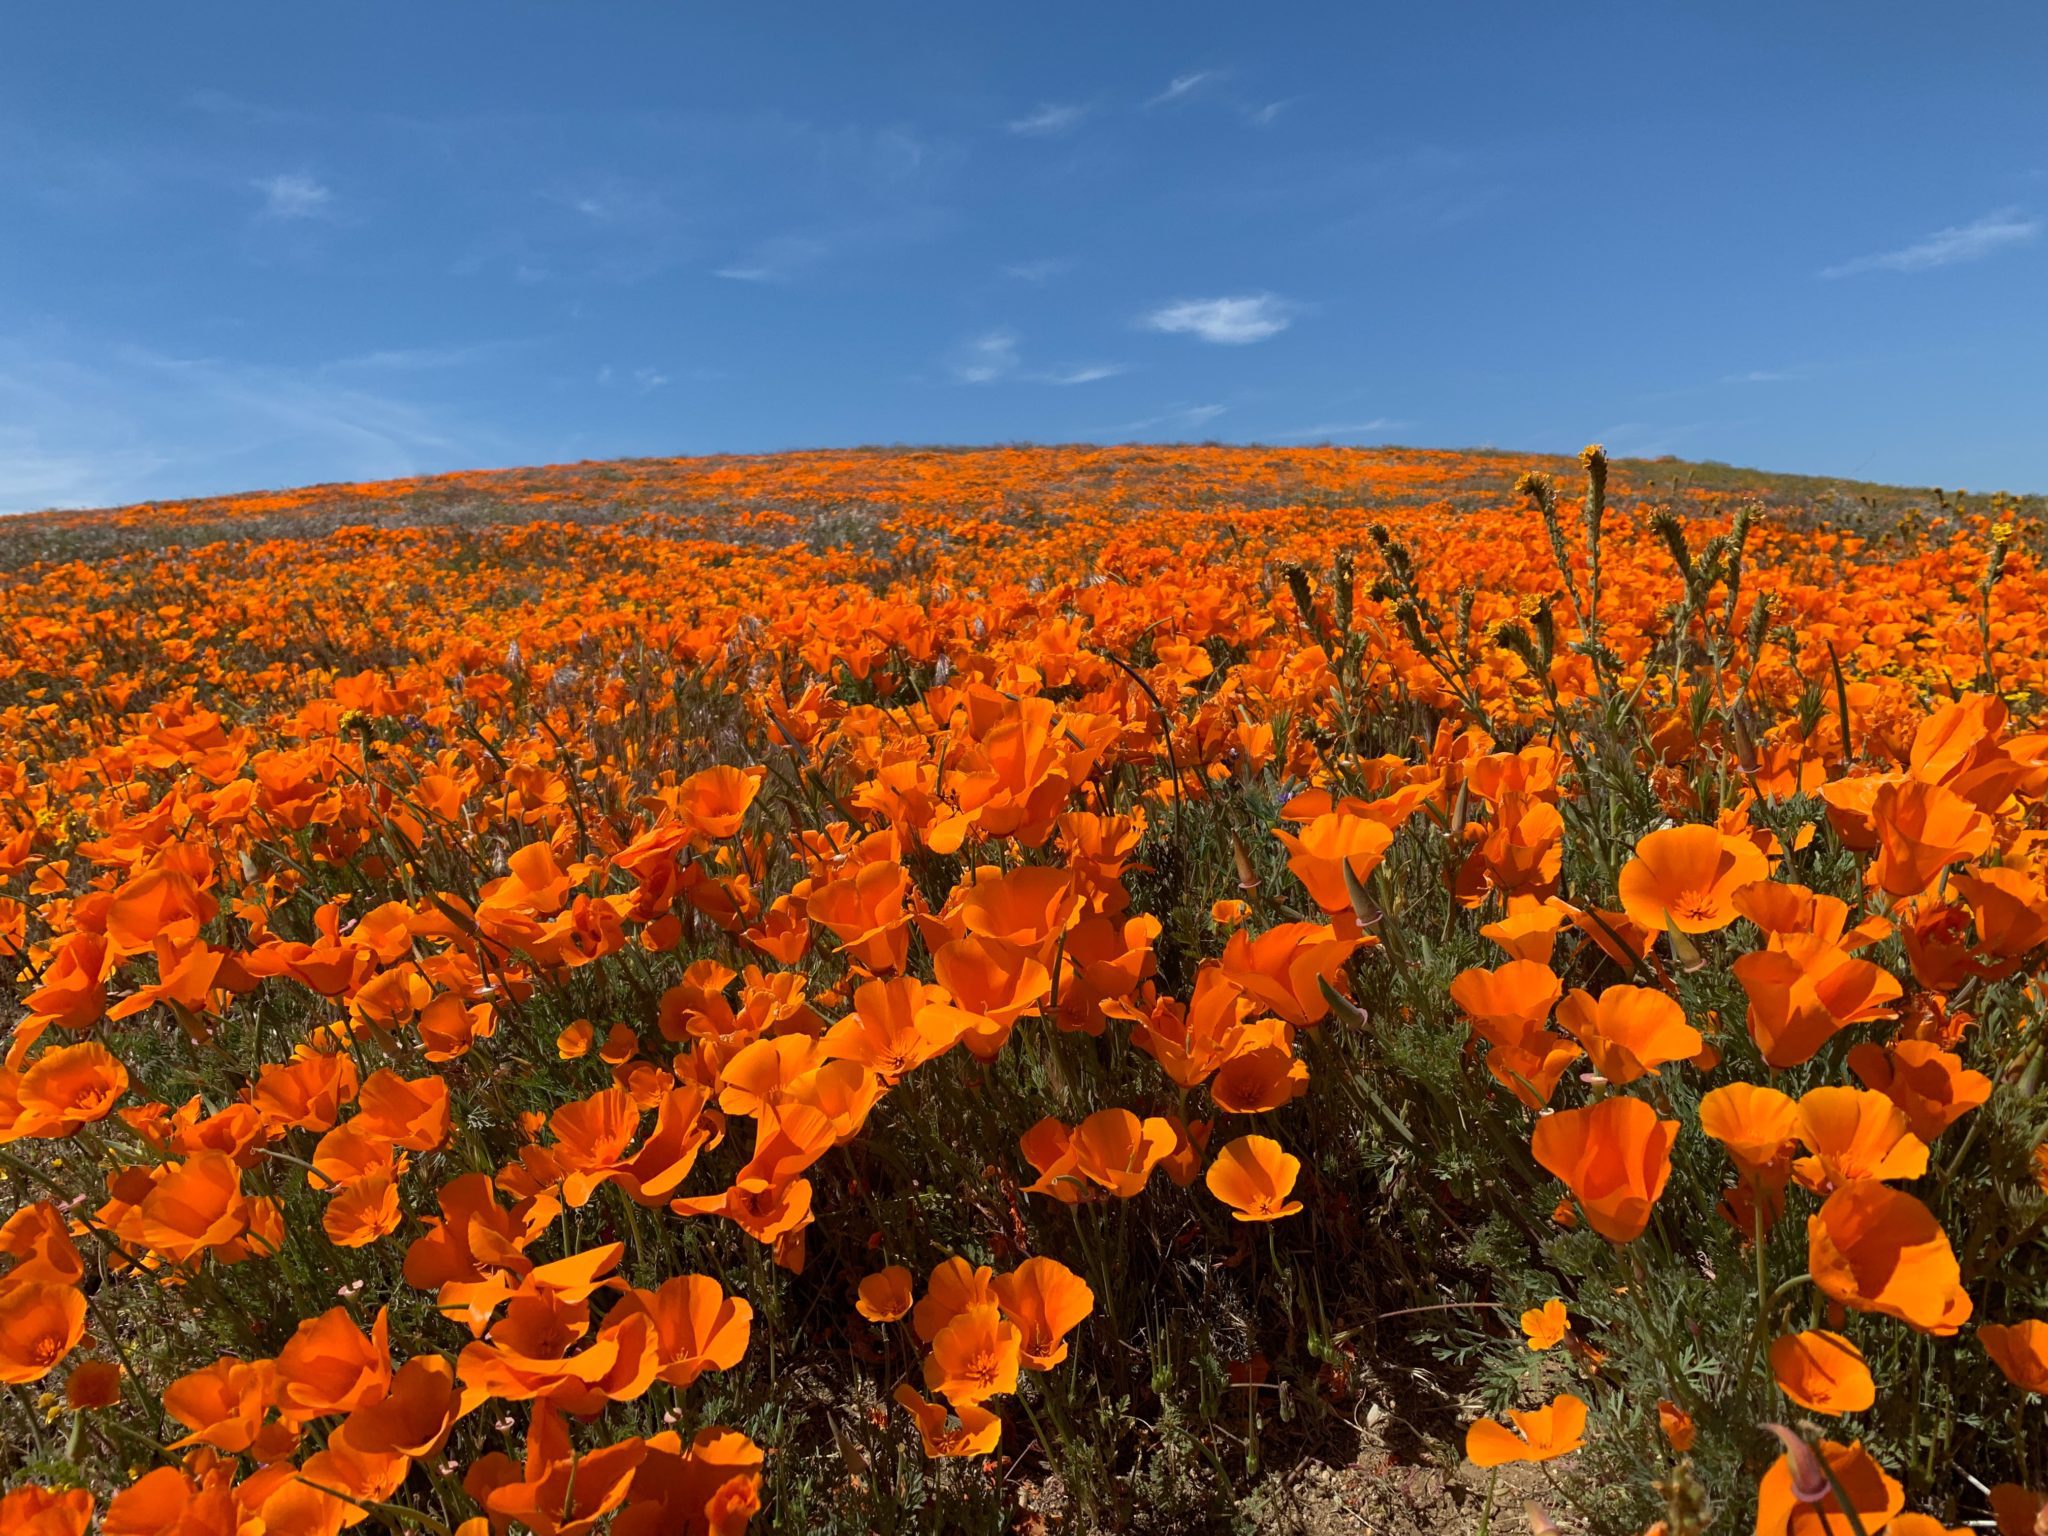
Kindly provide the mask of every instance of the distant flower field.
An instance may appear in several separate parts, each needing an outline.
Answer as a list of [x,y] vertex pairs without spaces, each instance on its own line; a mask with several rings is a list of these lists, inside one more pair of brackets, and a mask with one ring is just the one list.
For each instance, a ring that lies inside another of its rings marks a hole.
[[1774,479],[1713,466],[1398,451],[1126,448],[836,452],[556,467],[21,518],[0,525],[0,1536],[333,1536],[337,1531],[599,1533],[1341,1529],[2048,1533],[2048,584],[2040,503]]

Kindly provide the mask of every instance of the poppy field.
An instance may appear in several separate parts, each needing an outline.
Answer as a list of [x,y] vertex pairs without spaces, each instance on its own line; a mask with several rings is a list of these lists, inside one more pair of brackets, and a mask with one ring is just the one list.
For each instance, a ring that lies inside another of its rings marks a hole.
[[858,451],[560,466],[9,519],[0,546],[0,1533],[45,1536],[1008,1531],[1465,1530],[1818,1533],[2048,1532],[2048,578],[2041,502],[1842,485],[1685,464],[1418,451],[1201,447]]

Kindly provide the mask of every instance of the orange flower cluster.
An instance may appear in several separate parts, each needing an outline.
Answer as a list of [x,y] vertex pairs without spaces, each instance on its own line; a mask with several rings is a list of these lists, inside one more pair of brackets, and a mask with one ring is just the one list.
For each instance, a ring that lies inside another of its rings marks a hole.
[[[23,520],[0,574],[0,1173],[0,1382],[19,1387],[22,1444],[69,1411],[75,1488],[42,1474],[4,1494],[0,1527],[63,1536],[330,1536],[372,1520],[462,1535],[737,1532],[760,1510],[826,1528],[805,1480],[829,1479],[851,1524],[901,1525],[894,1443],[923,1448],[939,1507],[994,1511],[1010,1481],[973,1464],[1035,1457],[1095,1512],[1089,1480],[1168,1452],[1204,1479],[1257,1474],[1268,1392],[1350,1417],[1357,1335],[1421,1311],[1518,1242],[1528,1262],[1444,1310],[1490,1317],[1454,1355],[1502,1362],[1464,1448],[1480,1468],[1578,1455],[1612,1469],[1711,1447],[1769,1530],[1827,1530],[1845,1497],[1872,1533],[1971,1501],[1886,1419],[1937,1379],[1953,1425],[2037,1414],[2048,1389],[2048,1134],[2041,1103],[2048,862],[2048,577],[2003,508],[1842,507],[1807,490],[1586,459],[1580,505],[1495,455],[1254,449],[1026,449],[651,461],[344,487]],[[2019,1435],[1990,1517],[2009,1524],[2048,1478]],[[1770,1430],[1784,1405],[1865,1420],[1847,1443]],[[1353,1290],[1383,1268],[1429,1294],[1411,1310]],[[1733,1315],[1734,1333],[1677,1348],[1674,1331]]]

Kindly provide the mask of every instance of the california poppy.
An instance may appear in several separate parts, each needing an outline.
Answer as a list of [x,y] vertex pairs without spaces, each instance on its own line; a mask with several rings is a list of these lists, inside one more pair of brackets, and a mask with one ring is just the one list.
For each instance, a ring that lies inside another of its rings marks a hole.
[[997,1305],[978,1303],[964,1308],[933,1336],[924,1372],[927,1390],[936,1392],[953,1404],[978,1403],[990,1396],[1015,1392],[1021,1360],[1022,1332],[1004,1317]]
[[1000,1418],[975,1402],[961,1403],[949,1414],[947,1405],[928,1402],[905,1382],[897,1388],[893,1398],[911,1414],[918,1428],[926,1454],[935,1458],[985,1455],[994,1450],[999,1442],[1002,1427]]
[[1868,1178],[1839,1186],[1808,1221],[1809,1271],[1822,1291],[1847,1307],[1890,1315],[1925,1333],[1952,1336],[1971,1315],[1971,1301],[1961,1287],[1959,1268],[1945,1232],[1925,1206],[1912,1196]]
[[911,1272],[902,1265],[892,1265],[862,1278],[857,1287],[856,1309],[861,1316],[873,1322],[884,1323],[899,1320],[910,1312],[914,1298]]
[[1641,1235],[1670,1175],[1670,1151],[1680,1126],[1676,1120],[1660,1120],[1649,1104],[1635,1098],[1614,1095],[1586,1108],[1561,1111],[1540,1118],[1531,1137],[1535,1161],[1567,1184],[1594,1230],[1614,1243],[1628,1242]]
[[1797,1133],[1799,1122],[1798,1102],[1776,1089],[1745,1082],[1733,1082],[1711,1090],[1701,1098],[1698,1111],[1702,1133],[1719,1142],[1742,1173],[1751,1178],[1763,1177],[1778,1164]]
[[1622,907],[1632,921],[1656,933],[1672,927],[1686,934],[1704,934],[1724,928],[1738,916],[1733,894],[1747,884],[1765,879],[1769,872],[1765,854],[1749,839],[1730,836],[1711,824],[1694,824],[1654,830],[1638,841],[1633,859],[1620,871],[1619,890]]
[[1570,1329],[1569,1315],[1563,1301],[1552,1297],[1539,1308],[1524,1311],[1520,1317],[1520,1326],[1527,1340],[1527,1347],[1533,1351],[1547,1350],[1562,1342]]
[[1684,1011],[1674,998],[1654,989],[1622,984],[1607,987],[1597,998],[1578,988],[1565,995],[1557,1009],[1557,1023],[1580,1041],[1597,1072],[1614,1085],[1627,1084],[1670,1063],[1697,1057],[1704,1044],[1701,1034],[1685,1022]]
[[1582,1447],[1587,1418],[1587,1404],[1581,1399],[1566,1392],[1539,1409],[1507,1411],[1513,1430],[1493,1419],[1480,1419],[1468,1427],[1465,1442],[1466,1458],[1483,1469],[1515,1463],[1549,1461],[1568,1454]]
[[1984,1324],[1977,1331],[1978,1341],[2009,1381],[2024,1392],[2048,1396],[2048,1321],[2027,1320],[2011,1324]]
[[1910,1130],[1904,1112],[1888,1097],[1872,1090],[1825,1085],[1808,1091],[1798,1102],[1797,1134],[1812,1156],[1795,1161],[1795,1173],[1806,1187],[1820,1191],[1858,1179],[1911,1180],[1927,1171],[1928,1147]]
[[1270,1221],[1294,1214],[1303,1209],[1301,1201],[1288,1199],[1300,1174],[1300,1160],[1284,1151],[1276,1141],[1265,1136],[1250,1135],[1237,1137],[1220,1150],[1204,1178],[1210,1193],[1230,1208],[1234,1219],[1241,1221]]
[[0,1497],[0,1528],[13,1536],[85,1536],[95,1507],[94,1495],[86,1489],[53,1489],[34,1484],[22,1484]]
[[1765,1473],[1758,1488],[1757,1536],[1835,1536],[1849,1528],[1834,1488],[1842,1488],[1866,1532],[1881,1530],[1903,1509],[1904,1489],[1856,1442],[1848,1445],[1826,1440],[1805,1454],[1817,1472],[1823,1457],[1828,1471],[1819,1475],[1817,1487],[1799,1487],[1789,1453],[1780,1456]]
[[1066,1266],[1049,1257],[1035,1256],[1024,1261],[1013,1273],[996,1276],[991,1285],[1002,1313],[1020,1330],[1020,1356],[1023,1366],[1036,1371],[1048,1371],[1068,1357],[1065,1335],[1092,1313],[1095,1304],[1092,1289]]
[[1788,1398],[1800,1406],[1819,1413],[1840,1414],[1865,1410],[1875,1403],[1875,1384],[1861,1351],[1844,1336],[1821,1329],[1780,1336],[1771,1344],[1769,1359],[1775,1379]]
[[22,1281],[0,1285],[0,1383],[19,1385],[40,1381],[75,1348],[83,1336],[87,1306],[84,1295],[73,1286],[39,1281]]

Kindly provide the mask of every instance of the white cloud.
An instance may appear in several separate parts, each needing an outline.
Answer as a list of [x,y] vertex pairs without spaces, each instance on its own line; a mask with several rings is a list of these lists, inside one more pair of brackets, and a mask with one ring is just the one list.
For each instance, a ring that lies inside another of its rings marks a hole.
[[643,367],[635,370],[633,377],[641,393],[646,394],[671,382],[669,376],[652,367]]
[[1071,369],[1037,373],[1030,375],[1031,381],[1056,386],[1075,386],[1096,382],[1122,374],[1129,370],[1122,364],[1099,364],[1082,366]]
[[1049,369],[1025,370],[1016,333],[1007,329],[995,329],[968,339],[956,349],[947,367],[957,382],[976,386],[1007,381],[1028,384],[1062,387],[1081,386],[1114,377],[1127,371],[1123,364],[1101,363]]
[[1203,70],[1175,77],[1164,90],[1144,104],[1149,108],[1156,107],[1184,98],[1209,83],[1222,78],[1222,71]]
[[1328,423],[1272,434],[1272,440],[1278,442],[1312,442],[1355,437],[1401,429],[1408,424],[1398,419],[1378,417],[1363,421],[1346,423]]
[[322,218],[332,210],[333,194],[329,188],[307,173],[291,172],[258,179],[250,184],[264,196],[263,215],[277,219]]
[[1012,134],[1026,136],[1051,136],[1067,132],[1078,126],[1088,114],[1089,108],[1081,103],[1040,103],[1035,110],[1006,124]]
[[1272,294],[1261,294],[1175,302],[1158,309],[1145,316],[1146,327],[1169,334],[1192,334],[1207,342],[1230,345],[1248,344],[1270,338],[1290,326],[1293,317],[1287,304]]
[[1013,332],[997,329],[972,339],[961,349],[952,366],[953,375],[962,383],[975,384],[993,383],[1014,373],[1018,366],[1017,339]]
[[1292,102],[1295,98],[1287,98],[1273,101],[1249,110],[1246,114],[1247,120],[1254,125],[1262,127],[1271,125]]
[[1205,424],[1226,412],[1229,407],[1219,404],[1204,404],[1192,406],[1172,408],[1160,414],[1116,426],[1109,429],[1110,433],[1120,435],[1141,433],[1163,429],[1170,434],[1187,431]]
[[[0,511],[51,505],[87,506],[247,490],[255,487],[336,479],[377,479],[517,456],[514,445],[463,424],[431,399],[370,388],[335,363],[287,367],[168,355],[137,346],[99,345],[61,333],[28,339],[0,335]],[[421,384],[435,375],[415,372],[403,377]]]
[[2039,218],[2022,214],[2018,208],[1998,209],[1968,224],[1948,227],[1899,249],[1866,255],[1821,270],[1822,278],[1835,279],[1875,271],[1916,272],[1983,259],[2005,248],[2030,243],[2037,237],[2043,224]]
[[1040,285],[1073,269],[1075,262],[1066,258],[1042,258],[1035,260],[1006,264],[1000,270],[1002,275],[1033,285]]
[[1785,382],[1793,379],[1798,376],[1792,371],[1759,369],[1723,375],[1721,382],[1729,384],[1755,384]]

